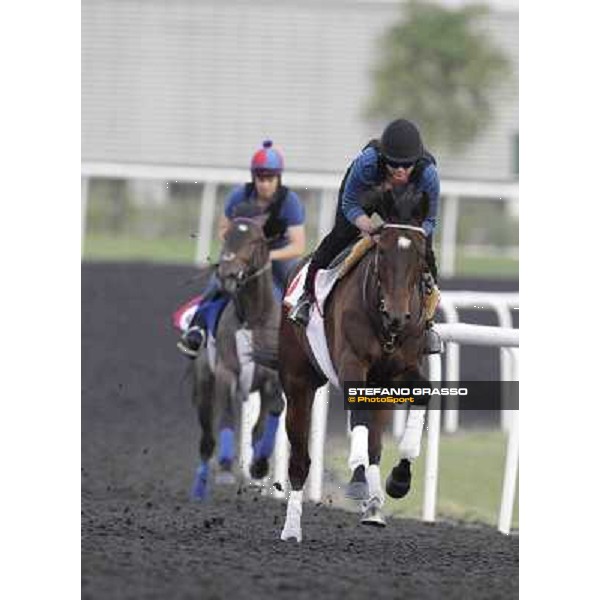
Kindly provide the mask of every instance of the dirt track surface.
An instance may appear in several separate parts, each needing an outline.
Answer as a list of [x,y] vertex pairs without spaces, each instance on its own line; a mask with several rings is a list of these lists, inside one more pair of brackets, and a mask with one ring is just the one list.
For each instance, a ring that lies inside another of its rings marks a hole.
[[285,514],[285,504],[233,487],[218,490],[207,504],[190,503],[188,493],[196,463],[197,427],[189,399],[189,382],[184,380],[186,362],[176,354],[168,317],[172,309],[191,291],[178,285],[193,272],[189,269],[133,265],[83,265],[82,276],[82,598],[323,598],[327,597],[428,599],[511,598],[518,597],[518,538],[502,536],[492,529],[445,524],[427,525],[414,520],[389,520],[387,529],[375,530],[359,526],[357,515],[324,505],[305,504],[303,523],[304,543],[278,541]]

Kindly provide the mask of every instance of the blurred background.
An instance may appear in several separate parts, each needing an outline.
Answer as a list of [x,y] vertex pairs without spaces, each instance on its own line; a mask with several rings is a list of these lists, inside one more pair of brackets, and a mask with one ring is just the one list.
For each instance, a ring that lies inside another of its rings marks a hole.
[[[164,368],[165,388],[182,396],[172,377],[179,365],[173,339],[160,348],[135,345],[135,311],[156,310],[146,322],[165,324],[179,296],[183,302],[197,290],[173,290],[174,282],[190,276],[195,266],[217,255],[216,224],[231,187],[249,181],[249,159],[264,139],[272,139],[285,155],[284,183],[299,193],[306,207],[309,250],[329,230],[334,217],[338,186],[349,162],[371,138],[378,137],[387,122],[402,115],[419,123],[428,149],[436,156],[441,177],[441,212],[435,238],[443,290],[518,291],[519,162],[518,87],[518,2],[509,0],[478,3],[459,1],[317,0],[82,0],[82,248],[85,315],[84,336],[94,322],[95,338],[86,340],[85,373],[97,373],[101,364],[113,365],[116,347],[121,347],[122,360],[155,365],[153,374]],[[506,442],[498,413],[475,416],[473,411],[461,411],[460,429],[447,429],[441,443],[439,512],[442,516],[495,523]],[[460,379],[498,380],[502,378],[499,348],[461,348]],[[333,483],[345,479],[345,412],[332,399],[328,419],[333,440],[326,468]],[[461,306],[459,321],[498,325],[498,311]],[[420,491],[394,510],[417,517]],[[507,316],[509,326],[519,326],[514,304]],[[104,409],[91,401],[83,419]],[[114,325],[113,337],[101,340],[107,322]],[[388,444],[384,461],[391,464],[394,446]],[[184,436],[177,443],[196,445]]]
[[[232,186],[249,180],[249,157],[267,137],[283,150],[286,161],[285,183],[299,192],[307,210],[310,247],[329,229],[335,209],[336,192],[347,165],[369,139],[379,136],[387,121],[404,115],[420,123],[429,150],[437,157],[442,181],[441,216],[436,237],[443,276],[472,275],[479,277],[517,277],[518,264],[518,3],[505,1],[483,5],[457,1],[423,2],[376,0],[231,0],[225,3],[211,0],[82,0],[82,145],[83,253],[85,259],[135,259],[183,263],[200,262],[217,250],[212,240],[223,201]],[[190,233],[203,233],[197,244]]]

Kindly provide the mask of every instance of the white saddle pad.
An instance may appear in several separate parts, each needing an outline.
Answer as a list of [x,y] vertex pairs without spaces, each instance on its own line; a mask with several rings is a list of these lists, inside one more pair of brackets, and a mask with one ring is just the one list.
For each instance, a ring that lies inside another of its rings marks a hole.
[[[306,329],[306,333],[310,347],[319,366],[332,385],[339,389],[340,385],[338,378],[332,363],[325,334],[324,318],[323,320],[325,302],[336,282],[340,266],[329,270],[323,269],[318,271],[315,280],[315,288],[316,302],[311,312],[309,323]],[[306,263],[289,285],[283,303],[293,307],[302,293],[308,266]]]

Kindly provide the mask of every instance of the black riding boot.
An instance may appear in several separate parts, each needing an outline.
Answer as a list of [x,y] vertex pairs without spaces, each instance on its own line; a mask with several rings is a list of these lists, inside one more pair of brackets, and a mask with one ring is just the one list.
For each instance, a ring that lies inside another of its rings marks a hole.
[[314,287],[315,278],[318,270],[327,267],[332,259],[350,243],[360,237],[360,230],[346,219],[338,205],[334,228],[321,242],[312,257],[308,269],[303,292],[295,306],[291,311],[288,318],[293,322],[304,327],[308,326],[312,304],[315,302]]
[[193,359],[196,358],[201,347],[205,346],[207,341],[207,326],[202,313],[199,309],[201,305],[215,299],[220,293],[220,285],[215,276],[210,281],[202,297],[201,303],[193,316],[189,327],[181,336],[177,343],[177,348],[186,356]]
[[197,317],[198,313],[196,313],[189,328],[183,333],[177,343],[177,348],[186,356],[190,358],[196,358],[201,347],[205,345],[207,340],[207,328],[203,318],[200,316]]
[[429,355],[430,354],[437,354],[441,353],[443,348],[442,343],[440,336],[433,328],[433,321],[429,321],[426,323],[425,340],[425,348],[424,353]]
[[[431,236],[428,236],[426,246],[426,262],[430,271],[423,274],[423,284],[425,288],[425,293],[428,295],[434,294],[439,295],[439,291],[437,288],[437,266]],[[434,324],[433,316],[426,321],[425,342],[424,354],[437,354],[442,352],[443,346],[440,336],[433,328]]]
[[308,325],[310,318],[310,313],[313,302],[313,296],[309,291],[304,291],[298,300],[296,304],[289,314],[289,319],[293,322],[304,327]]

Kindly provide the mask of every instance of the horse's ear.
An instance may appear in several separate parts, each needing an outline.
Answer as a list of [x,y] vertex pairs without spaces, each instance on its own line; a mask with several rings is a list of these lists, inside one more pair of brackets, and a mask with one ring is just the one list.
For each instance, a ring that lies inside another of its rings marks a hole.
[[234,208],[233,213],[233,218],[243,217],[241,218],[256,219],[260,214],[260,209],[255,205],[249,202],[245,201],[239,204]]

